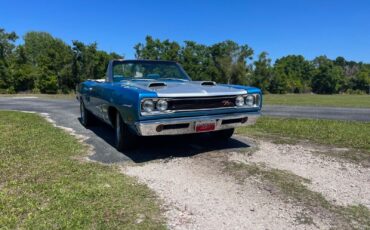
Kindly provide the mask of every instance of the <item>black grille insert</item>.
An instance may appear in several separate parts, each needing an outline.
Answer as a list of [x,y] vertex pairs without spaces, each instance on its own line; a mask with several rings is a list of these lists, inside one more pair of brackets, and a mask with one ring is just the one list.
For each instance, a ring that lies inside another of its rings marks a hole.
[[176,99],[168,101],[168,109],[171,110],[191,110],[204,109],[221,108],[236,107],[235,102],[236,96],[225,97],[223,96],[224,97],[220,97],[198,98],[186,98]]
[[223,125],[226,124],[240,123],[244,123],[246,122],[248,118],[236,118],[238,119],[233,119],[223,120],[222,123]]
[[188,128],[190,124],[188,123],[183,123],[181,124],[176,124],[162,125],[158,125],[156,129],[157,132],[160,132],[164,130],[173,129],[179,129]]
[[189,127],[189,123],[185,123],[183,124],[177,124],[167,125],[163,125],[163,129],[165,130],[168,129],[176,129],[187,128]]

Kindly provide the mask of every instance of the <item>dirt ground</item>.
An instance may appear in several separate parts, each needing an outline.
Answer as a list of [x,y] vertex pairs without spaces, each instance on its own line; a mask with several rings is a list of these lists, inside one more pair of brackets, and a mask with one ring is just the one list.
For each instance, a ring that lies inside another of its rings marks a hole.
[[123,173],[136,177],[155,191],[163,202],[163,207],[170,229],[329,229],[338,226],[342,220],[336,220],[336,216],[326,212],[316,212],[311,208],[305,206],[304,202],[295,202],[294,198],[271,190],[266,182],[259,177],[253,176],[240,180],[227,170],[226,164],[235,163],[249,165],[253,164],[268,170],[275,169],[297,176],[306,180],[305,186],[313,192],[320,193],[331,204],[341,207],[360,204],[370,208],[370,169],[342,160],[325,156],[317,153],[317,148],[307,145],[274,144],[268,141],[246,140],[254,143],[254,148],[235,150],[211,151],[194,156],[152,161],[140,164],[125,164],[122,168]]

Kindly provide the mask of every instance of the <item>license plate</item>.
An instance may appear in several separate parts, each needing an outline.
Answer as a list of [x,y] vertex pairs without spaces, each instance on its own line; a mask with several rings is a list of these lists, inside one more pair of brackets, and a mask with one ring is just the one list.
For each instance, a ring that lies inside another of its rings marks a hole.
[[204,132],[211,131],[215,130],[216,124],[216,122],[214,121],[203,121],[201,122],[197,122],[195,126],[195,131],[198,132]]

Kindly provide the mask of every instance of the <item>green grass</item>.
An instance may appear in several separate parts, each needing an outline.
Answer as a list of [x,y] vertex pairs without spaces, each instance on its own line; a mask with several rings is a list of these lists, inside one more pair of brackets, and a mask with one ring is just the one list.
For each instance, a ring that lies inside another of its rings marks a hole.
[[38,115],[15,112],[0,111],[0,228],[11,229],[145,229],[165,229],[164,223],[157,199],[147,187],[139,184],[133,179],[118,172],[118,168],[96,163],[89,163],[75,160],[87,154],[87,149],[83,146],[73,137],[61,130],[54,127]]
[[266,138],[274,140],[276,142],[286,142],[290,143],[302,140],[308,140],[314,143],[325,145],[332,147],[341,147],[348,148],[351,150],[332,153],[345,158],[366,163],[370,163],[370,122],[339,121],[333,120],[300,119],[264,117],[259,118],[256,125],[239,128],[237,131],[239,134],[243,134],[260,138]]
[[264,104],[271,105],[286,105],[309,106],[317,106],[340,107],[347,107],[366,108],[370,108],[370,95],[326,95],[304,94],[286,94],[282,95],[278,94],[268,94],[264,96]]
[[0,94],[0,97],[35,97],[49,99],[57,99],[68,100],[72,100],[76,99],[76,94],[73,93],[69,94],[30,94],[20,93],[18,94]]
[[[326,200],[321,193],[316,192],[309,190],[306,184],[311,182],[309,180],[298,176],[287,171],[267,168],[262,165],[237,163],[233,162],[227,162],[225,166],[225,171],[234,176],[240,181],[243,181],[252,176],[260,178],[264,183],[270,187],[270,190],[281,195],[286,198],[294,201],[308,209],[313,213],[326,216],[329,216],[335,226],[333,229],[337,228],[348,229],[370,229],[370,210],[362,205],[341,206],[333,204]],[[314,224],[313,219],[305,214],[297,216],[296,219],[300,224]]]

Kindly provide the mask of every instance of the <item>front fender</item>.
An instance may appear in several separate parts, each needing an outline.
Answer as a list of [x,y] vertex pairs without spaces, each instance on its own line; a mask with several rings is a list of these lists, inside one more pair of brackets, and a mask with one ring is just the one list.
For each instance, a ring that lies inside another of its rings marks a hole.
[[129,125],[134,125],[134,123],[140,119],[140,105],[142,98],[150,97],[153,98],[157,97],[156,93],[145,91],[140,89],[132,88],[120,88],[117,90],[112,91],[110,102],[111,106],[113,106],[119,111],[124,122]]

